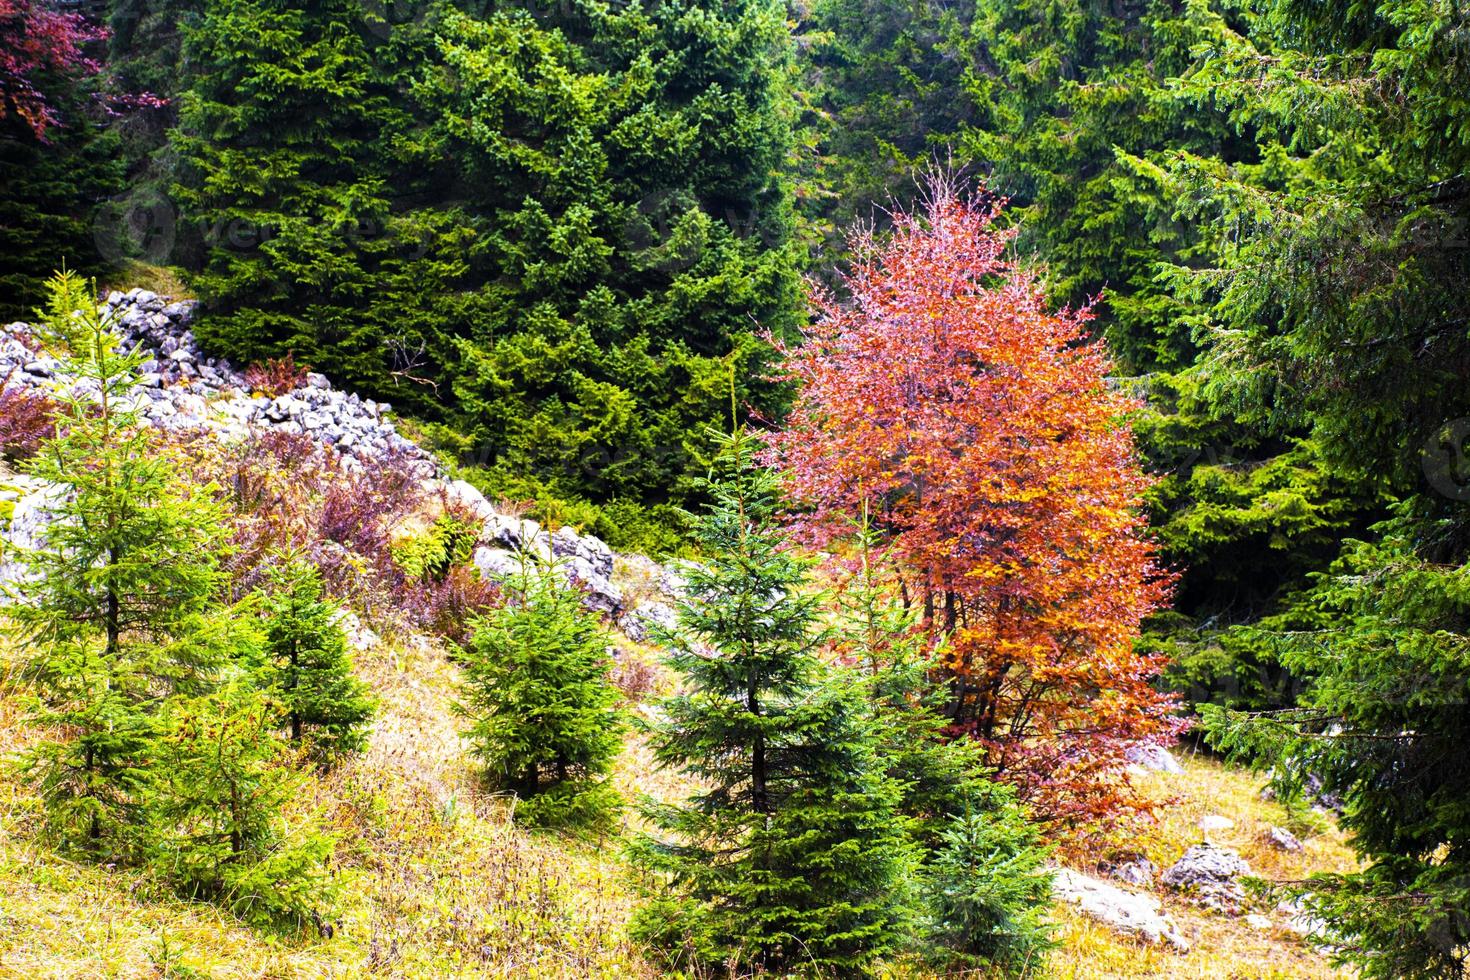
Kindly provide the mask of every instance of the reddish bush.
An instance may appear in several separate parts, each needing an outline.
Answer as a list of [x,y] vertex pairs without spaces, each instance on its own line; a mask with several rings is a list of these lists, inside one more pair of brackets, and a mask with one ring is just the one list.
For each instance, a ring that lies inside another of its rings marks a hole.
[[53,434],[56,404],[43,394],[17,385],[10,386],[8,373],[0,382],[0,457],[14,461],[26,459],[35,455],[44,440]]
[[293,353],[288,353],[282,358],[269,359],[264,362],[250,365],[244,373],[246,383],[254,391],[274,397],[287,393],[305,384],[310,370],[309,366],[295,364]]
[[452,566],[442,578],[426,582],[404,583],[400,593],[401,608],[414,625],[462,646],[469,640],[475,619],[501,604],[502,594],[499,586],[482,578],[473,567],[463,564]]

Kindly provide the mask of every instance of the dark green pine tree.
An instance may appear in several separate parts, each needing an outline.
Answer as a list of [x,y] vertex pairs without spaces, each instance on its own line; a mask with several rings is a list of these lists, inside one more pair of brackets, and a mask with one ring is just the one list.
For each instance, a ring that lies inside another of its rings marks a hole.
[[266,661],[262,682],[276,700],[293,741],[306,742],[315,754],[328,759],[342,753],[360,750],[366,743],[368,727],[376,709],[367,684],[354,677],[345,634],[338,621],[342,607],[324,598],[322,582],[317,568],[289,555],[282,564],[271,568],[261,598],[265,618],[264,651]]
[[606,778],[619,751],[624,724],[618,693],[609,676],[608,637],[596,617],[581,605],[579,593],[550,568],[529,563],[507,583],[507,604],[478,623],[464,658],[464,673],[459,710],[471,723],[466,734],[493,787],[514,792],[518,798],[516,817],[531,824],[595,826],[606,821],[616,808],[617,794]]
[[685,773],[706,787],[681,804],[648,803],[647,814],[657,833],[634,844],[633,858],[659,885],[634,921],[634,934],[664,949],[671,960],[700,967],[855,976],[900,943],[908,924],[906,882],[914,857],[900,809],[901,788],[884,773],[879,730],[862,681],[818,659],[830,635],[820,627],[820,598],[807,590],[809,563],[791,553],[775,521],[776,475],[754,463],[752,437],[741,432],[724,440],[708,490],[714,502],[696,522],[696,538],[708,563],[691,569],[669,661],[684,677],[684,690],[664,702],[650,738],[659,765]]
[[99,854],[125,854],[151,792],[154,716],[160,701],[172,693],[199,685],[230,654],[231,630],[212,619],[222,595],[223,575],[216,562],[223,545],[221,511],[207,492],[189,491],[136,412],[138,355],[118,353],[107,315],[98,311],[91,284],[69,273],[50,280],[49,343],[65,357],[66,370],[81,380],[77,388],[60,398],[59,432],[28,465],[28,473],[59,486],[40,548],[20,554],[28,574],[14,588],[17,600],[6,613],[29,656],[26,668],[40,706],[36,721],[52,733],[28,753],[26,768],[38,780],[52,829],[65,841]]
[[[390,287],[387,269],[405,254],[424,255],[425,240],[405,241],[390,201],[395,189],[382,160],[404,120],[374,59],[375,47],[363,4],[356,0],[299,3],[288,0],[211,1],[185,23],[182,66],[186,82],[179,97],[179,123],[171,139],[178,158],[175,192],[182,214],[180,256],[200,269],[194,281],[207,308],[195,331],[205,346],[243,362],[293,351],[300,359],[336,376],[386,386],[388,353],[383,339],[397,335],[385,317],[391,308],[411,312],[421,304]],[[431,265],[426,258],[417,271],[427,279]]]
[[1210,707],[1203,713],[1212,742],[1272,771],[1275,787],[1284,800],[1302,800],[1306,791],[1337,796],[1346,808],[1340,820],[1364,862],[1363,870],[1346,874],[1319,874],[1281,888],[1329,926],[1312,939],[1333,957],[1375,978],[1465,977],[1470,938],[1470,762],[1465,749],[1470,733],[1470,569],[1462,554],[1446,562],[1419,552],[1451,540],[1448,521],[1426,530],[1412,508],[1404,505],[1394,519],[1376,527],[1377,541],[1354,542],[1311,597],[1321,613],[1318,629],[1267,635],[1283,648],[1285,664],[1313,680],[1295,707],[1256,715]]

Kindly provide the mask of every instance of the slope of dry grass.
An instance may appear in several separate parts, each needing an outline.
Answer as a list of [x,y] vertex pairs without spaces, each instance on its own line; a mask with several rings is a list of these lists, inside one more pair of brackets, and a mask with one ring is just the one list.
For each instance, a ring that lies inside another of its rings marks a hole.
[[[1185,955],[1166,948],[1149,948],[1120,938],[1069,909],[1057,910],[1062,946],[1052,958],[1052,974],[1059,978],[1174,978],[1279,980],[1344,976],[1286,927],[1285,915],[1266,905],[1250,911],[1269,920],[1269,925],[1251,925],[1244,916],[1233,918],[1205,911],[1179,896],[1162,889],[1156,892],[1192,948]],[[1234,820],[1234,828],[1209,833],[1210,842],[1236,850],[1262,879],[1296,880],[1318,871],[1351,871],[1357,864],[1343,834],[1324,820],[1318,832],[1300,834],[1306,849],[1299,853],[1286,853],[1269,844],[1263,835],[1269,826],[1286,826],[1291,820],[1281,805],[1260,798],[1263,779],[1206,757],[1181,757],[1185,775],[1152,773],[1140,778],[1145,788],[1156,798],[1174,798],[1175,804],[1160,810],[1156,820],[1140,824],[1130,845],[1161,869],[1169,867],[1192,845],[1207,839],[1199,826],[1200,818],[1213,814]],[[1099,874],[1097,863],[1075,858],[1067,862],[1084,873]]]
[[[359,655],[358,667],[381,697],[382,709],[368,752],[328,776],[315,779],[297,807],[324,820],[341,835],[335,870],[344,888],[331,935],[276,936],[249,929],[208,905],[180,902],[138,871],[104,869],[66,861],[35,840],[37,802],[8,769],[0,778],[0,978],[185,977],[244,978],[451,977],[653,977],[657,972],[624,937],[632,898],[616,843],[527,834],[512,823],[505,801],[487,795],[476,782],[451,710],[456,670],[436,647],[396,640]],[[1164,896],[1166,906],[1195,948],[1187,955],[1138,946],[1064,909],[1057,912],[1062,945],[1049,962],[1050,975],[1066,978],[1199,977],[1329,977],[1332,968],[1277,922],[1267,929],[1198,910],[1178,897]],[[1271,877],[1299,877],[1313,870],[1350,868],[1353,859],[1335,830],[1309,839],[1303,855],[1283,855],[1260,839],[1266,825],[1285,823],[1286,813],[1256,795],[1260,780],[1205,759],[1188,759],[1185,777],[1145,776],[1150,792],[1180,801],[1138,831],[1134,845],[1162,868],[1202,837],[1197,822],[1205,813],[1229,816],[1237,826],[1212,838],[1239,851],[1258,873]],[[675,777],[654,772],[646,749],[633,740],[616,777],[623,791],[673,795],[681,790]],[[0,752],[11,755],[28,741],[18,685],[7,680],[0,689]],[[932,976],[915,967],[900,965],[890,975],[916,979]],[[1085,859],[1072,859],[1081,871],[1096,872]]]

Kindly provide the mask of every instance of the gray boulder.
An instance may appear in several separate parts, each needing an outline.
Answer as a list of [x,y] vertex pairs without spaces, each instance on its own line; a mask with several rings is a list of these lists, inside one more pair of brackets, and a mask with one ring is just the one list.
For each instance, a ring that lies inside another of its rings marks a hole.
[[1241,876],[1250,874],[1250,867],[1235,851],[1208,843],[1191,846],[1175,865],[1166,870],[1161,877],[1161,883],[1174,890],[1189,895],[1196,903],[1213,910],[1230,914],[1237,914],[1246,899],[1240,881]]
[[584,557],[576,556],[565,560],[564,567],[565,573],[569,581],[581,587],[584,593],[583,604],[593,610],[614,616],[620,612],[623,606],[623,598],[620,590]]
[[646,601],[638,604],[618,620],[618,625],[629,639],[639,642],[648,642],[652,637],[654,628],[672,631],[677,623],[677,614],[673,608],[664,603],[656,601]]
[[1269,826],[1264,836],[1267,842],[1281,851],[1294,853],[1304,851],[1304,845],[1300,839],[1284,828],[1274,826]]
[[1128,749],[1126,755],[1129,762],[1146,770],[1178,775],[1184,774],[1184,770],[1169,750],[1156,744],[1137,744]]
[[476,549],[473,555],[473,563],[484,579],[495,581],[503,581],[519,573],[522,569],[523,561],[519,556],[511,551],[482,545]]

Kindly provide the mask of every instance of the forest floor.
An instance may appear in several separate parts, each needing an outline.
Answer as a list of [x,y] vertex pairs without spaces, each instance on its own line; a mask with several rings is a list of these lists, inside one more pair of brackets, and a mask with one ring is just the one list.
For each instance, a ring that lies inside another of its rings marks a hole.
[[[526,833],[513,825],[506,804],[478,786],[453,714],[454,668],[430,645],[388,641],[358,656],[358,669],[381,697],[382,710],[368,752],[326,776],[314,777],[296,807],[313,812],[341,836],[335,870],[343,886],[331,938],[273,936],[243,926],[211,906],[179,901],[142,872],[70,862],[38,842],[39,803],[8,765],[0,773],[0,978],[198,977],[221,978],[475,977],[652,977],[658,973],[624,937],[633,894],[615,845]],[[1283,927],[1257,928],[1165,897],[1166,907],[1194,949],[1184,956],[1124,940],[1064,909],[1057,913],[1061,945],[1048,962],[1048,975],[1067,978],[1141,977],[1259,978],[1333,977],[1333,969]],[[1228,816],[1236,825],[1213,839],[1238,850],[1257,873],[1280,878],[1352,866],[1340,833],[1324,827],[1298,856],[1273,851],[1260,837],[1267,825],[1288,822],[1282,808],[1258,798],[1259,779],[1203,758],[1191,758],[1183,776],[1143,776],[1150,793],[1177,801],[1137,833],[1134,844],[1162,868],[1202,837],[1197,822],[1206,813]],[[13,679],[12,658],[0,647],[0,755],[11,757],[35,736],[24,722],[24,689]],[[675,788],[652,770],[645,748],[631,742],[617,776],[624,790],[661,794]],[[900,967],[895,976],[924,978],[924,971]],[[1081,871],[1094,872],[1082,859],[1067,860]]]

